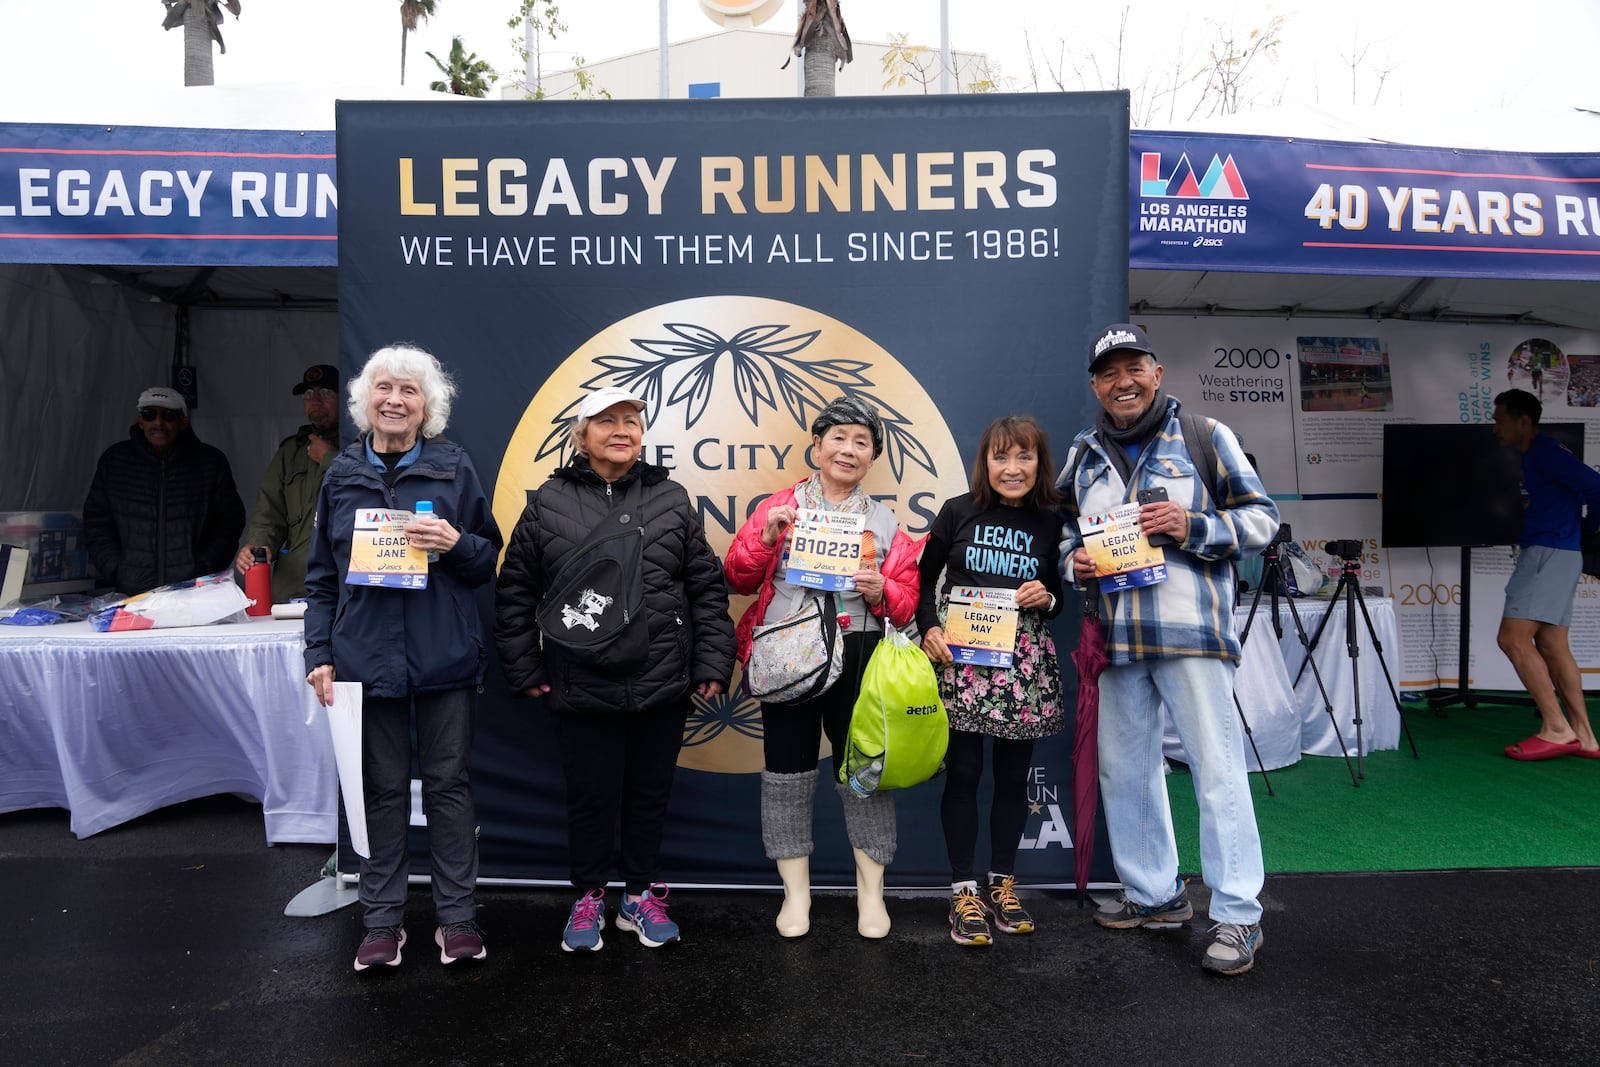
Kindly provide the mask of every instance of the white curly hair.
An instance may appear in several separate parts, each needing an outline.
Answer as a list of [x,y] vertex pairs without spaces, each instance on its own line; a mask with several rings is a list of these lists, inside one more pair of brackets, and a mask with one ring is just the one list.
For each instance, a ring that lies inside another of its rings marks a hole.
[[437,358],[422,348],[407,344],[394,344],[375,351],[351,383],[347,411],[360,432],[364,434],[372,429],[367,413],[373,379],[381,371],[387,371],[393,378],[420,382],[424,402],[424,420],[421,430],[422,437],[433,438],[442,435],[447,425],[457,387]]

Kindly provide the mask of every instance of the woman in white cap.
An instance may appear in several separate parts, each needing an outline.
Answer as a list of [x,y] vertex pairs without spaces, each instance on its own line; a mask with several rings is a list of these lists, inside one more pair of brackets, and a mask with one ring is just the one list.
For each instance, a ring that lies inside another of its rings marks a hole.
[[[775,923],[782,937],[799,937],[809,930],[813,806],[821,738],[825,732],[834,754],[835,780],[863,668],[887,626],[902,626],[913,617],[920,592],[916,558],[920,546],[899,530],[894,511],[868,494],[861,484],[885,444],[882,420],[875,408],[859,398],[843,397],[826,404],[812,424],[814,475],[765,499],[735,537],[724,565],[730,588],[738,594],[759,594],[738,625],[740,662],[748,661],[753,628],[794,614],[813,591],[784,580],[788,536],[801,508],[864,516],[860,568],[853,574],[854,588],[834,594],[844,639],[844,666],[837,682],[820,694],[799,704],[762,704],[764,766],[761,791],[761,823],[766,854],[777,863],[786,898]],[[884,868],[892,861],[897,843],[893,794],[859,795],[842,783],[838,787],[857,873],[858,932],[866,938],[886,937],[891,924],[883,900]]]
[[[725,691],[732,673],[734,642],[721,568],[686,490],[661,467],[641,460],[647,402],[619,387],[605,387],[583,397],[570,431],[574,456],[530,496],[506,553],[496,589],[496,641],[506,677],[514,689],[547,702],[566,778],[571,879],[578,892],[561,943],[566,952],[602,949],[606,886],[616,865],[625,885],[615,924],[652,948],[679,941],[679,926],[667,916],[667,887],[661,880],[660,849],[677,760],[694,695],[709,699]],[[625,617],[610,644],[576,651],[557,637],[574,628],[581,639],[605,633],[629,586],[576,582],[567,596],[569,556],[586,576],[592,551],[583,544],[606,523],[619,530],[642,530],[642,554],[629,558],[626,537],[617,539],[622,564],[611,575],[635,568],[643,591],[642,619]],[[540,608],[560,614],[540,632]],[[620,856],[613,855],[620,815]]]

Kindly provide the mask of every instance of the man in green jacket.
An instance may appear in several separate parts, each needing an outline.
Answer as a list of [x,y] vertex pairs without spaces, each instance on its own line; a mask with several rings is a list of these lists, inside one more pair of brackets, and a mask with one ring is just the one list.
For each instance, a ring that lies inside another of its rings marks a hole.
[[255,548],[264,548],[272,565],[272,593],[275,604],[304,597],[307,559],[321,481],[339,448],[339,380],[336,366],[316,365],[307,368],[292,392],[302,398],[307,423],[280,444],[262,479],[257,502],[235,565],[241,575],[251,565]]

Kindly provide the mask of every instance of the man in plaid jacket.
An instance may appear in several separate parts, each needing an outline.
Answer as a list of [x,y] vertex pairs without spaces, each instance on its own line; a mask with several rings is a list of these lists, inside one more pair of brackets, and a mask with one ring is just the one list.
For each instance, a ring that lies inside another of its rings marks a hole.
[[[1201,962],[1207,971],[1230,975],[1248,972],[1262,943],[1260,892],[1265,876],[1245,764],[1241,726],[1230,697],[1241,650],[1231,618],[1236,596],[1235,561],[1263,550],[1278,530],[1278,512],[1231,430],[1206,420],[1212,462],[1197,461],[1186,439],[1177,400],[1161,392],[1162,369],[1142,328],[1122,322],[1101,331],[1090,351],[1090,383],[1103,409],[1095,425],[1077,435],[1067,460],[1061,490],[1079,517],[1102,515],[1117,505],[1138,502],[1140,490],[1165,490],[1165,497],[1140,505],[1140,530],[1164,546],[1166,580],[1104,594],[1109,665],[1100,678],[1099,758],[1101,791],[1115,868],[1126,890],[1120,899],[1095,913],[1098,924],[1116,930],[1181,924],[1193,915],[1184,884],[1177,878],[1177,854],[1165,785],[1162,741],[1165,704],[1187,753],[1199,807],[1202,878],[1211,891],[1211,939]],[[1079,583],[1096,581],[1096,569],[1074,524],[1068,523],[1063,535],[1062,564]],[[1211,485],[1200,472],[1215,467]]]

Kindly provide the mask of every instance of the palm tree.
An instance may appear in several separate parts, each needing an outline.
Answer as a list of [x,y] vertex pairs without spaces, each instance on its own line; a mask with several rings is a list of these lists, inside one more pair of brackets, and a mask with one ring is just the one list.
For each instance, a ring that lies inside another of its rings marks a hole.
[[439,60],[431,51],[426,53],[447,80],[430,82],[430,89],[459,95],[483,98],[498,75],[487,63],[465,49],[461,37],[453,37],[448,64]]
[[163,29],[172,29],[180,25],[184,26],[184,86],[214,85],[214,73],[211,43],[213,38],[224,55],[226,50],[219,27],[224,18],[222,7],[226,7],[235,17],[240,17],[241,0],[162,0],[166,8]]
[[409,33],[414,31],[418,26],[420,21],[425,21],[435,14],[437,0],[403,0],[400,4],[400,17],[402,25],[401,68],[400,82],[404,85],[407,60],[407,46]]
[[835,96],[836,72],[853,59],[851,42],[840,12],[840,0],[806,0],[793,46],[793,55],[804,57],[804,96]]

